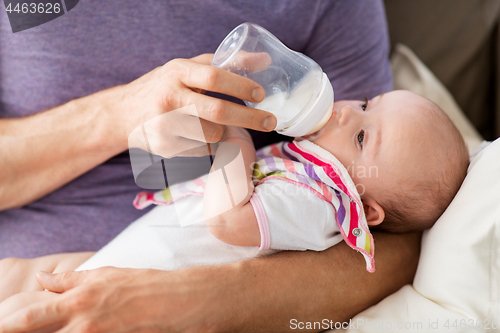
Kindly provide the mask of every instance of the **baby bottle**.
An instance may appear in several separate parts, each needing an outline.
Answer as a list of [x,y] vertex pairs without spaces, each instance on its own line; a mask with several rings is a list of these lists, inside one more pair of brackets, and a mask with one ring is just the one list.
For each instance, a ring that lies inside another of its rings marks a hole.
[[212,61],[212,65],[251,79],[262,86],[267,96],[261,103],[244,102],[247,106],[267,111],[274,114],[277,119],[276,131],[282,134],[293,137],[302,136],[316,132],[326,124],[332,113],[334,93],[330,81],[319,65],[307,56],[289,49],[268,31],[258,25],[250,23],[243,23],[230,32],[217,49]]

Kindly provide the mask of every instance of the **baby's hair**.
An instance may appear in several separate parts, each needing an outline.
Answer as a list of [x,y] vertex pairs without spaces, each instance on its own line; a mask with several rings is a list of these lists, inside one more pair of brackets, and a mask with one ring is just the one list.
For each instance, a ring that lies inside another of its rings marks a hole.
[[424,178],[408,176],[401,183],[400,189],[384,196],[380,203],[385,213],[385,220],[375,228],[394,233],[408,232],[429,229],[444,212],[458,191],[466,175],[469,159],[468,150],[461,134],[446,114],[436,105],[428,100],[428,106],[424,108],[430,122],[439,127],[441,139],[439,143],[433,146],[433,149],[429,149],[427,156],[429,163],[436,163],[436,170],[429,170]]

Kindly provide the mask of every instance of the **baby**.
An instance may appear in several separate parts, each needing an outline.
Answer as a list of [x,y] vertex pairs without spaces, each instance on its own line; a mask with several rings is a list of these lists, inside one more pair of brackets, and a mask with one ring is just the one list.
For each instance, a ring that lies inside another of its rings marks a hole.
[[450,203],[465,177],[468,164],[468,153],[460,133],[440,108],[425,98],[407,91],[393,91],[366,101],[340,101],[335,103],[332,115],[325,127],[313,136],[288,143],[274,144],[255,152],[250,136],[242,128],[228,127],[216,154],[211,173],[196,180],[172,186],[168,189],[154,194],[140,193],[134,203],[139,209],[153,203],[162,204],[132,224],[98,253],[55,255],[15,264],[9,278],[1,278],[5,288],[0,301],[23,290],[33,292],[16,294],[0,304],[0,318],[26,303],[58,296],[50,292],[37,292],[42,288],[32,281],[15,283],[15,276],[25,276],[41,269],[56,272],[73,269],[88,269],[106,266],[138,268],[172,269],[201,264],[218,264],[253,258],[277,250],[323,250],[344,240],[350,246],[364,256],[368,271],[374,272],[374,243],[368,227],[397,233],[429,229]]

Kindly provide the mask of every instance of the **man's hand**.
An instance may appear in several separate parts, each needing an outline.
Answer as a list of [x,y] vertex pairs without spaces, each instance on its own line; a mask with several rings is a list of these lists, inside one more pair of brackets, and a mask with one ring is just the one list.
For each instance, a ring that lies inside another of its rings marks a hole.
[[269,113],[205,95],[205,91],[221,93],[252,102],[259,102],[265,97],[264,89],[249,79],[210,65],[212,54],[206,54],[190,59],[175,59],[125,86],[122,91],[125,116],[121,116],[125,123],[125,133],[132,133],[128,144],[165,157],[182,155],[187,151],[202,146],[206,152],[205,142],[212,143],[220,141],[223,137],[225,125],[238,126],[263,131],[273,130],[276,124],[275,117]]
[[[36,303],[11,315],[0,322],[0,333],[25,332],[47,327],[62,327],[57,333],[101,332],[204,332],[213,330],[215,322],[223,322],[222,317],[229,314],[224,311],[224,303],[229,308],[231,304],[220,300],[231,300],[231,289],[220,280],[225,276],[226,270],[222,269],[216,271],[209,267],[192,268],[170,272],[151,270],[138,270],[107,267],[90,271],[68,272],[58,274],[38,273],[37,278],[42,287],[52,291],[62,293],[59,297],[47,301]],[[207,273],[213,274],[214,279],[204,279]],[[213,306],[218,299],[218,307]]]

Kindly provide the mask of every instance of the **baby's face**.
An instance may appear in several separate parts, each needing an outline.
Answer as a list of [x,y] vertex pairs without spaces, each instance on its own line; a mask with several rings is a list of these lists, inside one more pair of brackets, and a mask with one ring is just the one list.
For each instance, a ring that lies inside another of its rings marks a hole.
[[429,129],[429,122],[424,112],[418,112],[429,102],[420,96],[407,91],[394,91],[376,97],[368,101],[340,101],[335,103],[333,113],[329,121],[312,141],[330,152],[345,166],[357,187],[363,201],[368,200],[377,200],[377,196],[385,191],[397,189],[408,174],[414,177],[424,176],[428,167],[414,161],[425,161],[426,149],[431,148],[433,139],[434,130]]

